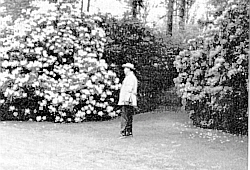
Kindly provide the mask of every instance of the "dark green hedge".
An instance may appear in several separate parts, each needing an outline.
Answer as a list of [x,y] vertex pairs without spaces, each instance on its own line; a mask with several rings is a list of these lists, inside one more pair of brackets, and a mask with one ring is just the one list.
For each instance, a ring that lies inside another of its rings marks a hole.
[[175,57],[179,52],[180,50],[177,45],[174,45],[164,39],[161,35],[157,35],[153,30],[144,26],[140,21],[130,18],[116,19],[107,15],[103,17],[103,22],[99,23],[105,30],[107,37],[107,42],[105,46],[104,54],[104,58],[110,66],[113,66],[113,70],[123,79],[123,70],[121,65],[127,62],[133,63],[136,68],[136,75],[139,81],[138,94],[138,106],[141,111],[149,111],[154,109],[161,104],[158,100],[163,91],[174,85],[173,78],[177,76],[176,70],[173,66],[173,62]]

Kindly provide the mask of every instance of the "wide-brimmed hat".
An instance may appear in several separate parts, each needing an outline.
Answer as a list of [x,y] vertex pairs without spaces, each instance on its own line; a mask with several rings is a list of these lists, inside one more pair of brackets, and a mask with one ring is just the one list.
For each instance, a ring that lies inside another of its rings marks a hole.
[[134,65],[130,63],[125,63],[127,64],[123,64],[122,67],[132,69],[130,70],[135,70],[135,69]]

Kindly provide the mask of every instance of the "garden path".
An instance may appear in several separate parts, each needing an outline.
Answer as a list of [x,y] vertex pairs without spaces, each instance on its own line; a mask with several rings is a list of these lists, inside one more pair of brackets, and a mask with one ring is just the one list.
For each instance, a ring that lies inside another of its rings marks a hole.
[[47,122],[6,122],[4,121],[0,122],[0,170],[103,170],[247,170],[248,141],[247,137],[239,137],[218,131],[196,128],[192,126],[183,112],[163,111],[159,110],[151,113],[147,113],[134,116],[134,138],[118,139],[119,129],[119,119],[102,122],[87,122],[79,124],[58,124]]

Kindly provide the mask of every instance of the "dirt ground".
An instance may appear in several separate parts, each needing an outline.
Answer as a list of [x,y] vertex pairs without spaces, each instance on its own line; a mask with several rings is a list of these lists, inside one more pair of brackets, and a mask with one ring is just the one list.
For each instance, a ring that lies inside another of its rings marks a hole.
[[100,122],[88,122],[77,124],[57,124],[49,122],[0,122],[0,170],[247,170],[248,141],[248,137],[240,137],[213,130],[202,129],[191,126],[186,116],[182,112],[156,111],[155,112],[142,114],[134,116],[134,138],[119,139],[119,118],[110,121]]

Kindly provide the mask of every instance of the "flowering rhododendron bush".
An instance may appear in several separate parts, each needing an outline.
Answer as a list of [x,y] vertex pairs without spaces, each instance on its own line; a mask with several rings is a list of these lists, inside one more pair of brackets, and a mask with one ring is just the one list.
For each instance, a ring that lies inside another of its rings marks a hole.
[[174,64],[179,73],[178,77],[174,80],[180,96],[187,101],[187,108],[189,109],[191,118],[194,124],[203,127],[219,129],[227,131],[231,133],[243,134],[247,134],[248,130],[248,115],[247,111],[248,105],[248,67],[249,45],[249,5],[247,1],[230,0],[228,3],[223,13],[217,17],[213,24],[208,25],[207,29],[203,35],[194,40],[190,40],[190,49],[182,51],[176,58]]
[[0,114],[2,119],[13,120],[25,120],[34,119],[38,121],[47,120],[53,120],[56,122],[80,122],[86,119],[95,119],[110,118],[116,116],[119,111],[115,111],[114,106],[117,97],[116,93],[120,86],[119,80],[114,72],[108,70],[108,66],[105,60],[101,59],[103,52],[106,39],[103,29],[99,28],[96,23],[102,20],[97,16],[81,15],[78,9],[71,4],[65,3],[61,4],[47,4],[45,8],[40,8],[36,10],[27,9],[22,11],[22,15],[16,21],[12,29],[13,34],[6,37],[1,43],[3,47],[0,52],[0,78],[0,103],[1,107]]

